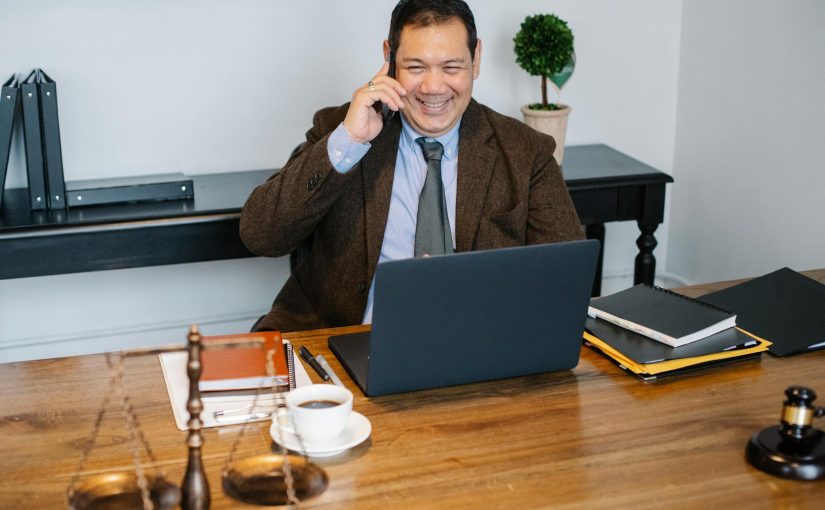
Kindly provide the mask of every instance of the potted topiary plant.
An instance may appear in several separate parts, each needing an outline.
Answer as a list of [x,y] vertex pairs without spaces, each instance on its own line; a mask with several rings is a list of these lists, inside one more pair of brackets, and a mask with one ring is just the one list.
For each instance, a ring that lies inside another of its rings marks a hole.
[[525,123],[541,132],[552,135],[556,142],[556,148],[554,154],[558,163],[562,163],[567,121],[571,108],[564,104],[548,102],[547,89],[548,80],[555,85],[560,96],[561,89],[573,73],[575,65],[574,40],[572,32],[565,21],[552,14],[540,14],[526,17],[514,39],[515,44],[516,62],[531,75],[541,77],[542,102],[522,106]]

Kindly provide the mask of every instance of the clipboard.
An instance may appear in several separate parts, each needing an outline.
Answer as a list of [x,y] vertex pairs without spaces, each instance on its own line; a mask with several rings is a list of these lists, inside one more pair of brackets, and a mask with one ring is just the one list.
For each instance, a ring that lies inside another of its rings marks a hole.
[[[187,430],[187,422],[190,416],[186,408],[189,393],[189,381],[187,373],[188,353],[180,351],[159,354],[159,360],[163,374],[176,427],[182,431]],[[274,397],[263,392],[258,398],[255,410],[250,407],[255,398],[255,391],[247,393],[239,394],[228,394],[222,391],[213,396],[202,396],[203,408],[201,419],[204,428],[218,427],[227,423],[220,423],[215,417],[215,411],[230,411],[247,407],[251,411],[271,412],[274,405]],[[308,374],[301,363],[295,363],[292,353],[291,344],[288,340],[283,340],[284,345],[289,345],[289,349],[292,359],[291,368],[293,372],[296,387],[312,384]],[[247,421],[260,421],[269,420],[268,415]]]

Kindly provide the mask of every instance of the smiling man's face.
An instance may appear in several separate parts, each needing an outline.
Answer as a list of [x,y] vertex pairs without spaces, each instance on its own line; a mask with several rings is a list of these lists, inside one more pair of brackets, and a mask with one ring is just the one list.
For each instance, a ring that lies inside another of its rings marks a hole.
[[421,27],[407,26],[402,30],[396,56],[396,78],[408,92],[403,98],[405,105],[402,113],[409,124],[421,135],[433,138],[447,133],[460,119],[467,107],[472,95],[473,82],[479,75],[481,44],[479,40],[475,50],[475,55],[471,55],[467,42],[467,30],[461,21],[455,19],[445,23]]

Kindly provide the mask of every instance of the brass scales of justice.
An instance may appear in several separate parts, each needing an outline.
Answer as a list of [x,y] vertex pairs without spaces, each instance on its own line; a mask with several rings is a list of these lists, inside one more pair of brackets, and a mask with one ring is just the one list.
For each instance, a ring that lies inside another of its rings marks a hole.
[[[210,508],[211,498],[201,454],[203,444],[201,413],[204,409],[199,383],[202,370],[201,349],[227,349],[251,345],[263,345],[262,339],[224,341],[204,343],[197,326],[190,327],[186,347],[174,346],[105,354],[110,374],[110,382],[98,412],[91,435],[85,446],[67,491],[68,505],[72,510],[88,510],[171,509],[179,506],[184,510],[205,510]],[[188,460],[185,474],[180,487],[167,479],[156,458],[123,385],[124,358],[184,350],[188,353],[187,372],[189,384],[187,435]],[[244,421],[222,469],[222,488],[227,495],[236,500],[253,505],[298,507],[301,501],[321,494],[328,486],[328,478],[323,469],[310,462],[299,435],[300,455],[292,454],[283,446],[278,453],[263,453],[236,460],[235,453],[249,422]],[[98,437],[105,412],[114,393],[117,397],[134,468],[133,472],[118,471],[81,477]],[[273,420],[287,415],[283,389],[273,386],[274,405]],[[267,375],[275,374],[271,348],[267,353]],[[255,408],[263,388],[259,385],[251,405]],[[149,466],[141,464],[141,445],[149,460]],[[152,467],[154,472],[147,472],[147,467]]]

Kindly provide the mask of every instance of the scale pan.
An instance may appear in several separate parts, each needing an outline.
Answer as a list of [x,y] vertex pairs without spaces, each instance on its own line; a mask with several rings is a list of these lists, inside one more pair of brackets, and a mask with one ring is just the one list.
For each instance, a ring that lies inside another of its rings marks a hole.
[[[223,475],[222,480],[223,488],[227,495],[242,502],[261,506],[276,505],[284,505],[288,503],[286,483],[282,467],[286,456],[277,454],[263,454],[242,459],[233,463]],[[302,457],[289,455],[288,460],[293,479],[296,498],[302,501],[320,494],[325,490],[328,484],[328,478],[324,470]]]
[[[69,507],[73,510],[121,510],[140,509],[144,508],[140,491],[135,473],[130,472],[97,475],[84,479],[77,483],[75,490],[69,495]],[[149,486],[151,499],[156,509],[168,509],[177,508],[181,499],[180,488],[159,476],[146,475],[146,479]]]

